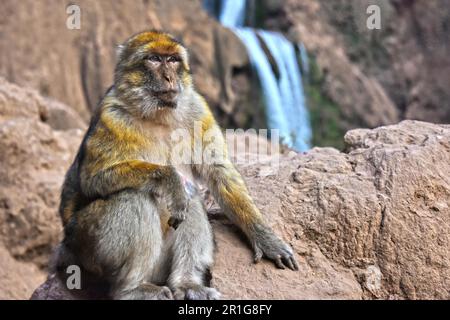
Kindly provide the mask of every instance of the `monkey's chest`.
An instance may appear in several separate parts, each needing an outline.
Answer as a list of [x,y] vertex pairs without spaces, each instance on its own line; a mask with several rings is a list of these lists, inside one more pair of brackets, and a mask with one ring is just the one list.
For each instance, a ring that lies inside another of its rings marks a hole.
[[193,163],[193,156],[191,134],[187,129],[179,128],[173,128],[161,125],[156,125],[152,123],[145,124],[144,131],[149,142],[147,148],[145,148],[140,156],[142,160],[151,163],[166,166],[174,166],[180,174],[185,178],[193,182],[194,182],[191,166]]
[[174,166],[180,174],[187,179],[193,182],[194,180],[192,170],[193,158],[192,145],[190,141],[188,132],[181,136],[172,135],[172,136],[165,135],[153,136],[151,140],[150,147],[145,150],[141,155],[141,159],[147,162],[164,166]]

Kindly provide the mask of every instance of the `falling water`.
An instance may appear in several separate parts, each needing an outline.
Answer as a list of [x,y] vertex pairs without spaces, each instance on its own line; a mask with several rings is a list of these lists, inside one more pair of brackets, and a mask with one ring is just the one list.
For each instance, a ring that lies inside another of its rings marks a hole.
[[[245,45],[249,54],[250,60],[256,71],[260,81],[266,106],[267,121],[270,129],[279,129],[279,134],[285,144],[298,150],[304,151],[309,149],[312,133],[310,125],[309,116],[305,101],[300,70],[297,62],[295,46],[279,33],[260,30],[244,27],[247,0],[220,0],[220,10],[216,13],[215,0],[205,0],[205,7],[209,12],[218,16],[222,24],[232,29]],[[261,46],[260,39],[264,42],[277,65],[279,72],[279,77],[276,76],[266,54]],[[299,48],[303,64],[305,60],[306,51],[300,44]]]
[[305,74],[308,74],[309,72],[309,60],[307,52],[305,47],[303,43],[299,43],[301,44],[298,44],[299,52],[300,50],[302,69],[304,70]]
[[221,10],[219,18],[220,22],[225,26],[232,28],[242,27],[244,25],[245,15],[246,4],[246,0],[221,0]]

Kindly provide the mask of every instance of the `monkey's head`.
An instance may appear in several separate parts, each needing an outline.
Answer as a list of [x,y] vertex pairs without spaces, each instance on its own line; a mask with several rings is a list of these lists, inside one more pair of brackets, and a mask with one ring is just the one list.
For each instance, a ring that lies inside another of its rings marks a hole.
[[184,91],[190,88],[192,82],[189,67],[187,50],[169,34],[158,31],[150,31],[137,34],[126,41],[123,45],[119,46],[118,61],[115,72],[115,86],[118,97],[123,101],[129,111],[143,118],[155,117],[160,113],[170,112],[177,107],[178,103],[182,98]]

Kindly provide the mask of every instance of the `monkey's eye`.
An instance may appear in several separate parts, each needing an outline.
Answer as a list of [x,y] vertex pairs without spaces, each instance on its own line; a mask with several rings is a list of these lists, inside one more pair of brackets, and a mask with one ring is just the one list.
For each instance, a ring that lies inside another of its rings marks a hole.
[[167,59],[167,61],[172,63],[179,62],[181,59],[177,56],[169,56]]
[[152,55],[151,57],[150,55],[147,59],[152,62],[161,62],[161,58],[160,57],[156,55]]

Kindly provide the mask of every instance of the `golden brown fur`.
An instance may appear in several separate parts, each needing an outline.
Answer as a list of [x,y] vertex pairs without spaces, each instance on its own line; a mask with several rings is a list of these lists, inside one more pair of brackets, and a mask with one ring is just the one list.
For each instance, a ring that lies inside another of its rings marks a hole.
[[[212,263],[212,234],[200,197],[187,193],[185,185],[195,185],[194,179],[199,179],[206,183],[226,213],[247,235],[255,251],[255,260],[259,260],[263,254],[274,260],[279,267],[297,268],[291,249],[268,228],[250,196],[242,178],[228,158],[227,149],[221,131],[204,99],[193,89],[186,49],[171,36],[162,32],[152,31],[138,34],[126,41],[119,51],[119,59],[115,73],[115,83],[102,100],[92,120],[74,163],[67,174],[62,193],[60,211],[65,230],[64,253],[70,252],[74,262],[81,265],[84,270],[110,283],[112,298],[160,299],[172,297],[169,290],[159,285],[168,285],[176,298],[213,299],[219,296],[216,290],[205,286],[204,275]],[[172,137],[177,130],[182,130],[181,147],[193,154],[200,154],[200,160],[179,161],[174,151],[181,144]],[[180,224],[176,231],[168,232],[168,215],[176,216]],[[218,161],[206,161],[207,150],[215,150],[212,154],[222,155]]]

